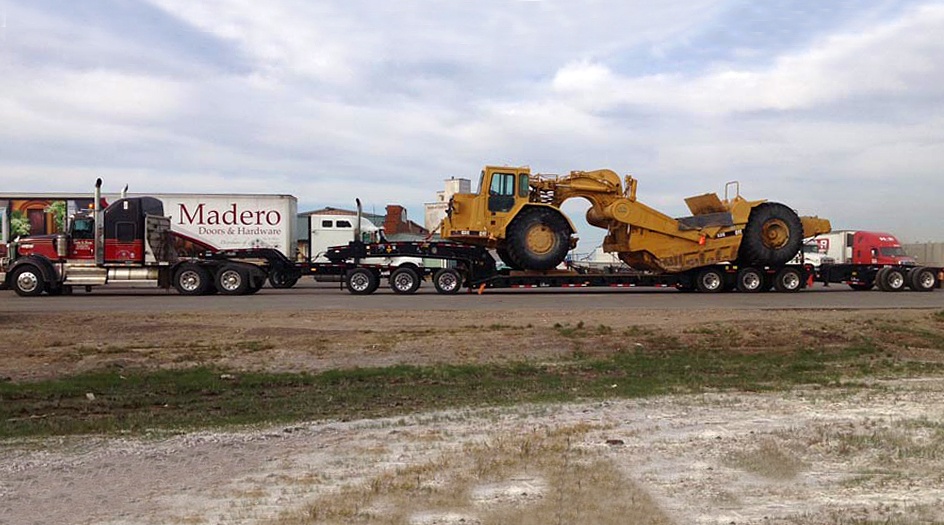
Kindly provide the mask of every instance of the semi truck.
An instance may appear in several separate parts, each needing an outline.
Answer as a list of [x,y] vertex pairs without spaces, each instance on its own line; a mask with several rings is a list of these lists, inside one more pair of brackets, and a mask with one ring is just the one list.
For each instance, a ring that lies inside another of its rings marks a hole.
[[898,291],[909,287],[918,290],[934,287],[944,277],[933,267],[920,266],[914,258],[906,254],[897,238],[890,233],[858,230],[844,230],[818,235],[806,242],[816,251],[808,257],[814,268],[816,279],[826,283],[847,283],[853,290],[866,291],[876,287],[884,291]]
[[[0,283],[22,295],[69,293],[74,287],[132,283],[175,288],[183,295],[256,293],[266,278],[289,286],[306,274],[318,280],[339,280],[353,294],[371,294],[385,278],[394,293],[413,294],[429,273],[438,293],[513,287],[665,287],[710,293],[732,290],[753,293],[771,290],[795,293],[815,280],[849,283],[854,289],[913,290],[928,291],[940,286],[941,268],[894,265],[850,264],[824,272],[804,263],[792,263],[803,238],[829,232],[829,222],[815,217],[801,217],[782,204],[746,200],[736,191],[723,200],[711,193],[687,199],[693,216],[674,219],[636,201],[636,181],[628,176],[624,191],[613,171],[574,172],[564,177],[531,176],[528,168],[488,167],[482,173],[479,194],[455,194],[441,226],[444,241],[388,242],[381,238],[363,238],[359,202],[352,241],[324,250],[324,261],[315,261],[311,242],[305,262],[298,262],[273,247],[249,247],[181,254],[171,230],[174,217],[165,215],[164,202],[152,197],[125,197],[104,208],[97,181],[92,211],[76,212],[67,233],[20,237],[9,244],[9,253],[0,260]],[[587,222],[609,229],[603,248],[618,255],[632,271],[604,272],[555,269],[574,241],[572,224],[559,210],[560,203],[576,195],[592,202]],[[265,218],[233,207],[228,219],[203,209],[204,222],[216,223],[234,218],[247,221]],[[389,264],[396,257],[442,261],[439,269]],[[493,253],[507,263],[500,271]],[[187,208],[187,218],[199,217],[195,209]]]
[[906,254],[897,238],[890,233],[858,230],[841,230],[815,236],[807,242],[816,246],[816,251],[824,257],[836,263],[842,264],[889,265],[913,266],[917,263],[914,258]]

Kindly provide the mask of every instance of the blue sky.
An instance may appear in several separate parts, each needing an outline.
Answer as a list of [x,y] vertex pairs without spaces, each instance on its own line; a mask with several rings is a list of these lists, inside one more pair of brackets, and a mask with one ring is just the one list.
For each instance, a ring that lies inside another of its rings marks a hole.
[[[910,241],[944,240],[944,89],[944,3],[921,1],[602,1],[432,1],[180,0],[0,1],[0,191],[86,191],[99,176],[115,191],[127,183],[137,192],[291,193],[307,208],[329,205],[349,207],[356,196],[378,210],[390,203],[405,204],[414,220],[422,221],[422,209],[449,176],[475,178],[484,164],[528,165],[543,174],[607,168],[639,178],[639,199],[674,216],[686,214],[683,197],[722,189],[726,181],[738,179],[745,197],[781,201],[803,213],[829,217],[837,228],[888,230]],[[581,251],[590,250],[603,234],[583,222],[584,202],[565,207],[582,231]]]

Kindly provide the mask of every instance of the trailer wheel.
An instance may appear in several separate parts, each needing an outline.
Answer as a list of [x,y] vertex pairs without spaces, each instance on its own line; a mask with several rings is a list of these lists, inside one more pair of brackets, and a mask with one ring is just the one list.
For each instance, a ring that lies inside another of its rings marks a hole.
[[849,285],[852,290],[859,291],[869,291],[874,287],[874,283],[867,284],[865,283],[850,283]]
[[419,274],[412,267],[406,266],[401,266],[392,272],[388,280],[391,289],[398,294],[414,294],[420,286],[421,282]]
[[902,291],[905,287],[907,282],[905,272],[898,268],[892,267],[885,267],[883,272],[880,271],[881,276],[879,286],[882,287],[883,291],[894,292]]
[[744,229],[738,258],[746,264],[773,266],[785,264],[795,257],[802,245],[803,229],[801,220],[794,210],[780,203],[769,202],[760,204],[752,209],[747,224]]
[[719,270],[714,268],[707,268],[700,271],[696,278],[695,287],[699,292],[708,293],[719,293],[725,289],[725,281],[723,273]]
[[742,268],[737,274],[736,281],[736,287],[738,291],[748,293],[755,293],[763,291],[766,289],[765,277],[764,273],[757,269],[752,267]]
[[782,269],[775,275],[774,282],[774,287],[777,292],[785,292],[790,293],[799,291],[803,286],[803,280],[801,272],[795,268],[788,267]]
[[220,268],[216,275],[215,283],[217,289],[221,294],[228,295],[242,295],[247,294],[251,286],[249,272],[244,268],[238,265],[232,264],[226,264]]
[[201,295],[206,293],[210,288],[210,275],[204,267],[193,263],[184,263],[178,269],[175,274],[174,281],[174,286],[180,295]]
[[279,289],[291,288],[296,284],[300,277],[289,272],[276,270],[270,274],[268,279],[271,287]]
[[503,249],[507,251],[510,261],[509,266],[530,270],[551,270],[564,260],[569,249],[570,239],[570,225],[558,211],[544,207],[531,207],[523,209],[509,226],[506,233],[506,240]]
[[38,267],[28,264],[19,267],[14,271],[10,281],[15,291],[18,295],[26,297],[37,296],[43,293],[46,286],[42,273]]
[[444,268],[437,271],[433,277],[433,284],[438,293],[443,294],[454,294],[458,293],[462,285],[462,278],[457,270],[450,268]]
[[911,289],[915,291],[921,291],[926,292],[933,291],[937,286],[937,276],[935,271],[925,267],[918,267],[911,270],[909,274],[909,284]]
[[379,285],[379,276],[374,272],[365,268],[355,268],[347,272],[345,276],[345,285],[350,293],[356,295],[368,295],[376,291]]

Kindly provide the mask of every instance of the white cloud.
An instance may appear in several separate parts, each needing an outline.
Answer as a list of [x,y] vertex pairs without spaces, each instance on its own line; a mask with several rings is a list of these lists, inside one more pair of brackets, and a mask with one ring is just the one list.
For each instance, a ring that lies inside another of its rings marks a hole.
[[589,111],[599,111],[621,106],[639,107],[647,111],[683,112],[711,116],[745,112],[801,110],[864,96],[912,94],[938,94],[937,86],[944,82],[944,66],[939,60],[944,54],[944,41],[938,37],[944,32],[944,6],[928,6],[913,11],[900,19],[860,33],[830,36],[803,51],[784,54],[767,67],[743,70],[731,65],[717,65],[705,74],[656,74],[639,77],[617,75],[605,64],[592,61],[580,61],[567,64],[556,73],[552,85],[556,94]]
[[[727,45],[711,39],[731,2],[724,0],[661,2],[505,2],[345,1],[154,0],[123,6],[127,19],[97,26],[65,11],[17,6],[18,34],[11,33],[0,47],[0,120],[0,182],[6,190],[86,191],[96,176],[143,191],[275,192],[296,194],[303,203],[345,205],[357,197],[378,208],[393,201],[409,206],[415,219],[448,176],[475,177],[483,164],[526,164],[543,173],[608,167],[640,178],[640,199],[669,213],[685,214],[683,196],[720,189],[727,180],[740,179],[746,197],[776,199],[852,228],[892,223],[904,237],[943,238],[944,209],[928,196],[944,193],[939,167],[944,163],[944,107],[941,100],[944,10],[938,2],[881,19],[864,7],[828,31],[792,41],[790,47],[759,50],[741,42],[705,57],[688,49]],[[583,238],[600,237],[588,226]],[[922,221],[900,219],[920,214]]]

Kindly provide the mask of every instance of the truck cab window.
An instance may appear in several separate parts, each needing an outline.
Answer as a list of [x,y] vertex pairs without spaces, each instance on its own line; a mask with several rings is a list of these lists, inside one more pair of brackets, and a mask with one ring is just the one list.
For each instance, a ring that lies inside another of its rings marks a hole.
[[350,228],[352,227],[352,223],[348,221],[344,220],[338,220],[336,223],[336,227],[341,228]]
[[333,225],[333,221],[329,220],[324,220],[321,222],[321,226],[324,228],[331,228]]
[[525,173],[518,175],[518,195],[523,198],[528,197],[530,193],[529,179],[529,175]]
[[72,234],[72,239],[86,239],[90,240],[94,238],[94,222],[90,219],[76,219],[73,221]]
[[118,242],[125,243],[135,242],[135,224],[130,222],[121,222],[116,225],[116,237]]

